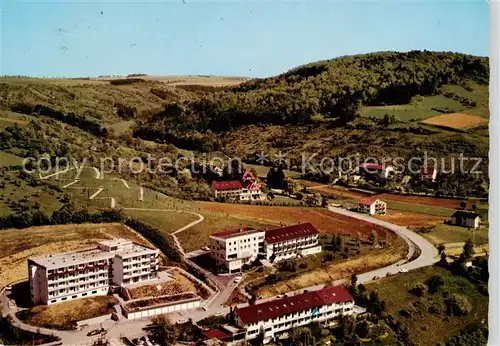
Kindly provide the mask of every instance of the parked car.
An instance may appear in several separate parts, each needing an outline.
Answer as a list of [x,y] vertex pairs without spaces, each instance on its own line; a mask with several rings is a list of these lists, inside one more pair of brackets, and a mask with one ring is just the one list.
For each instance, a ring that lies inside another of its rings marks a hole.
[[221,316],[225,314],[221,312],[217,312],[216,314],[215,312],[215,316]]
[[201,250],[206,251],[210,251],[210,248],[207,246],[205,246],[201,248]]
[[178,324],[184,324],[188,322],[188,320],[186,319],[180,319],[175,323]]
[[88,337],[97,335],[101,333],[101,330],[97,329],[96,329],[94,330],[93,330],[87,333],[87,335]]
[[236,283],[238,283],[242,280],[242,276],[237,276],[233,281]]
[[377,280],[381,278],[379,276],[375,276],[374,275],[373,280]]
[[407,273],[408,271],[409,270],[405,268],[401,268],[400,271],[400,273]]
[[9,292],[12,288],[12,285],[7,285],[5,288],[5,290],[9,290]]

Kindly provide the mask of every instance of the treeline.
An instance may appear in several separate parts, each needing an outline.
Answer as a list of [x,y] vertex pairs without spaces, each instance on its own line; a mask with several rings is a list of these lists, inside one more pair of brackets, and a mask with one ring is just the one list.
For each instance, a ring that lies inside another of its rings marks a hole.
[[27,115],[39,115],[46,116],[70,125],[78,127],[83,130],[97,136],[104,137],[108,135],[107,129],[96,122],[85,117],[72,112],[66,113],[52,109],[51,107],[39,104],[35,105],[24,103],[17,103],[10,107],[13,112],[15,112]]
[[36,226],[91,223],[103,223],[120,222],[132,228],[154,244],[158,248],[171,260],[179,263],[183,263],[183,257],[176,245],[171,235],[165,236],[157,229],[142,221],[127,217],[118,209],[106,209],[92,213],[85,209],[76,210],[70,202],[63,205],[60,209],[49,214],[37,209],[29,211],[24,211],[0,217],[0,229],[14,228],[21,229]]
[[139,78],[126,78],[124,79],[118,79],[110,80],[110,84],[113,85],[125,85],[141,83],[145,83],[147,82],[143,79]]
[[48,214],[36,209],[34,210],[23,211],[0,217],[0,229],[13,228],[21,229],[36,226],[70,224],[93,223],[116,222],[121,222],[125,219],[120,211],[115,209],[108,209],[92,213],[85,209],[75,210],[71,204],[65,204],[60,209]]
[[463,84],[470,80],[482,84],[489,83],[489,59],[454,53],[446,53],[422,51],[413,51],[408,53],[386,52],[344,57],[303,66],[276,77],[250,81],[226,91],[207,93],[179,104],[168,104],[164,112],[141,124],[138,135],[143,136],[148,130],[153,131],[150,137],[170,131],[181,133],[194,130],[200,132],[211,131],[216,132],[227,131],[246,124],[298,124],[311,123],[314,115],[320,114],[326,117],[336,118],[341,125],[353,120],[358,114],[361,105],[384,105],[409,103],[412,97],[436,94],[443,84]]

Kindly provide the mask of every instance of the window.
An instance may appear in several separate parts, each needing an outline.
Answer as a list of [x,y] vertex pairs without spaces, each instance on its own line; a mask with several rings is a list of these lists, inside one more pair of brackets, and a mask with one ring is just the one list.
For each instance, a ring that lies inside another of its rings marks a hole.
[[93,293],[91,294],[96,294],[98,292],[95,290],[91,292]]
[[60,299],[64,301],[67,300],[67,297],[63,297],[64,298]]
[[55,303],[57,301],[55,300],[51,300],[51,303]]
[[73,295],[72,298],[73,299],[77,298],[77,295]]

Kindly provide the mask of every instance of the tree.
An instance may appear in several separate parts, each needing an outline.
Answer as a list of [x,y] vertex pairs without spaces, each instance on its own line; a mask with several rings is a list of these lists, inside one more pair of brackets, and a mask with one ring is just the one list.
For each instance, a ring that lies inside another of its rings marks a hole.
[[438,252],[440,256],[441,255],[445,249],[445,245],[443,244],[439,244],[438,248]]
[[470,237],[464,245],[463,250],[463,257],[465,260],[466,261],[470,261],[472,258],[474,250],[473,244]]
[[176,325],[172,324],[166,315],[157,315],[153,320],[153,328],[151,329],[151,333],[152,339],[161,344],[172,345],[176,343],[179,336],[179,331]]
[[437,293],[444,284],[444,282],[442,278],[438,275],[433,275],[432,277],[428,279],[426,283],[428,287],[428,292],[431,294]]
[[369,241],[373,244],[371,245],[375,245],[376,244],[376,240],[377,240],[375,232],[372,231],[369,237]]

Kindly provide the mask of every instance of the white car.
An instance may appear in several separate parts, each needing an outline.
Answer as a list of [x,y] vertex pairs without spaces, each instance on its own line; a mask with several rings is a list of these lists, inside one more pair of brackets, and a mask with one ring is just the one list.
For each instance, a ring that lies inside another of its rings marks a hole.
[[233,281],[236,283],[238,283],[242,280],[242,276],[237,276]]
[[9,292],[12,288],[12,285],[7,285],[5,288],[5,290],[9,290]]
[[400,273],[407,273],[408,271],[409,270],[405,268],[401,268],[400,271]]
[[188,320],[186,319],[180,319],[175,323],[178,324],[183,324],[188,322]]
[[217,312],[216,314],[215,312],[215,316],[220,316],[225,315],[221,312]]
[[209,247],[205,246],[201,248],[201,250],[206,251],[210,251]]

